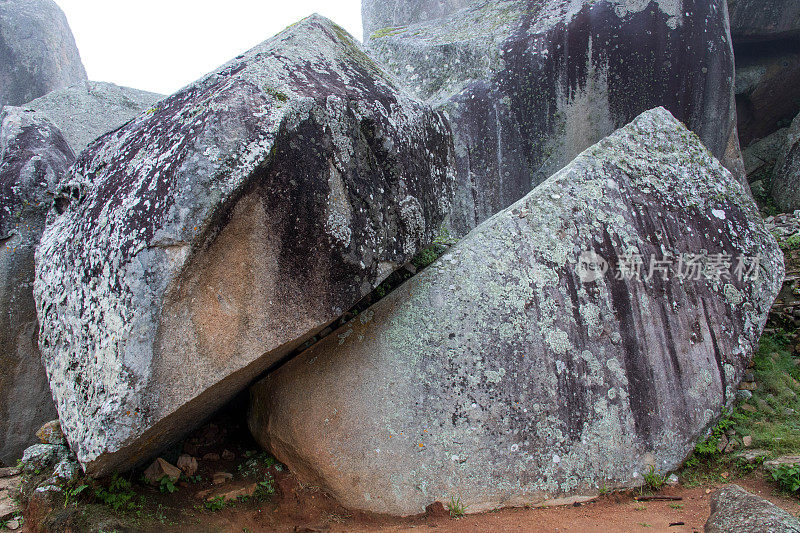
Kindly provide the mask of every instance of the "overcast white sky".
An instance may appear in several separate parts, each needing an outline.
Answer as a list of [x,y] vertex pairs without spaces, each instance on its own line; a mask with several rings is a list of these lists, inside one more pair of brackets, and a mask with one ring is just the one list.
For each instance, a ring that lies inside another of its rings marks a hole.
[[108,0],[55,0],[66,14],[90,79],[166,94],[170,94],[301,19],[314,13],[325,15],[362,41],[360,0],[143,0],[130,1]]

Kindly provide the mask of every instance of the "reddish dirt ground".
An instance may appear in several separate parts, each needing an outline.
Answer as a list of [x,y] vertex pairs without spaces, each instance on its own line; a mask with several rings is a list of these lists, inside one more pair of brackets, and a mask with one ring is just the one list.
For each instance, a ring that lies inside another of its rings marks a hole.
[[[511,531],[538,532],[674,532],[701,532],[710,513],[709,504],[711,492],[718,487],[704,486],[689,489],[679,486],[666,488],[658,495],[683,498],[679,501],[636,502],[631,494],[614,494],[583,505],[538,509],[509,509],[466,516],[460,519],[452,519],[445,513],[401,519],[357,513],[351,514],[338,506],[323,494],[293,486],[290,478],[280,481],[281,497],[274,503],[262,505],[256,508],[237,508],[227,509],[203,518],[209,531],[236,532],[284,531],[289,532],[371,532],[433,531],[443,533]],[[775,485],[764,480],[761,473],[755,473],[736,482],[752,492],[764,497],[795,515],[800,514],[800,501],[775,494]],[[178,526],[177,531],[197,531],[197,523],[186,528]]]

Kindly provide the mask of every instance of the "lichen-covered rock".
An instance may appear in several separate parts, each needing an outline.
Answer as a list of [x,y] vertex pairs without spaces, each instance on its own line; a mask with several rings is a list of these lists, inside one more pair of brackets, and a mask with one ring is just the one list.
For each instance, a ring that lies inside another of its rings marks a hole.
[[736,96],[738,131],[742,147],[748,147],[756,140],[761,139],[788,125],[800,111],[800,51],[782,50],[780,44],[761,46],[738,46],[736,54]]
[[470,7],[436,20],[409,25],[373,35],[367,44],[371,52],[413,92],[446,112],[453,128],[457,153],[457,193],[452,225],[459,235],[519,199],[585,149],[650,108],[663,105],[695,131],[716,156],[744,182],[735,124],[733,59],[725,0],[582,0],[493,0],[470,3]]
[[162,447],[184,435],[266,369],[344,313],[436,236],[452,200],[452,140],[445,118],[403,93],[344,30],[316,15],[293,26],[179,92],[92,145],[79,156],[37,252],[36,299],[41,324],[40,345],[64,433],[89,474],[100,475],[144,461]]
[[378,36],[393,32],[398,27],[417,22],[440,18],[476,2],[472,0],[362,0],[362,16],[364,35],[365,40],[376,32]]
[[103,82],[86,82],[51,92],[44,96],[25,104],[24,108],[43,113],[62,133],[69,143],[74,153],[78,154],[86,148],[90,143],[106,133],[118,128],[141,113],[152,109],[159,100],[164,99],[163,95],[147,92]]
[[800,208],[800,115],[798,115],[792,123],[786,135],[785,143],[779,154],[778,159],[775,165],[771,182],[772,197],[779,208],[786,212],[792,212]]
[[51,91],[87,80],[87,76],[65,15],[53,0],[0,0],[0,105],[22,105]]
[[37,442],[36,432],[46,422],[57,417],[37,344],[38,321],[32,292],[34,280],[34,253],[45,225],[48,210],[59,182],[75,159],[73,153],[60,133],[52,124],[33,113],[7,106],[0,113],[0,310],[0,384],[0,461],[14,465],[26,447]]
[[766,500],[745,490],[736,484],[726,486],[713,494],[710,501],[711,515],[705,525],[704,532],[711,533],[800,533],[800,521],[790,513]]
[[729,0],[731,33],[737,42],[791,39],[800,40],[800,3],[795,0]]
[[[783,255],[764,224],[752,199],[691,132],[661,108],[648,112],[587,151],[524,198],[480,225],[436,262],[348,324],[252,387],[249,425],[256,439],[306,482],[318,483],[348,507],[402,515],[421,513],[430,502],[460,498],[470,511],[595,496],[601,488],[640,486],[650,466],[664,473],[678,467],[734,396],[783,279]],[[761,254],[757,280],[736,273],[740,255],[747,272]]]

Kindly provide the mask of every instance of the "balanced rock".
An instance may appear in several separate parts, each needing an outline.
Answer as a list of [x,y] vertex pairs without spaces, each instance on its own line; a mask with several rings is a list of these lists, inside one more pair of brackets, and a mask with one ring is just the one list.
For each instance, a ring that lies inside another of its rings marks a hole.
[[36,432],[47,422],[57,417],[37,343],[38,322],[32,290],[34,281],[34,252],[45,226],[47,213],[60,181],[76,158],[58,129],[41,117],[18,108],[7,106],[0,113],[0,307],[4,311],[0,317],[0,440],[0,461],[13,466],[26,448],[37,441]]
[[102,82],[86,82],[51,92],[46,95],[24,105],[24,108],[42,113],[60,130],[70,145],[74,153],[79,154],[92,142],[106,133],[116,129],[143,112],[153,109],[156,103],[165,96]]
[[98,476],[139,463],[187,433],[269,367],[340,316],[435,238],[451,205],[453,173],[452,139],[445,118],[401,91],[342,28],[315,15],[291,27],[172,96],[84,150],[72,170],[37,252],[36,299],[41,324],[40,345],[63,430],[88,474]]
[[564,503],[597,495],[601,487],[638,487],[651,467],[665,473],[678,467],[733,398],[783,279],[783,256],[747,192],[689,130],[662,108],[650,111],[590,149],[518,202],[481,224],[437,261],[349,323],[252,387],[249,426],[256,439],[303,480],[323,487],[347,507],[406,516],[422,512],[432,502],[459,498],[470,511],[555,501]]
[[24,104],[56,89],[69,86],[88,79],[72,34],[64,14],[53,0],[0,0],[0,106]]
[[792,212],[800,208],[800,115],[798,115],[788,130],[785,143],[779,155],[774,168],[771,184],[772,188],[772,195],[777,206],[785,212]]
[[705,525],[704,532],[711,533],[800,533],[800,521],[790,513],[734,484],[726,486],[713,494],[710,501],[711,515]]
[[367,44],[371,52],[416,95],[446,112],[453,129],[457,160],[457,184],[452,226],[458,236],[529,192],[582,151],[650,108],[664,106],[687,124],[741,181],[745,180],[735,125],[733,53],[729,33],[725,0],[684,0],[651,2],[636,0],[494,0],[478,2],[444,17],[374,34]]
[[730,12],[730,18],[731,32],[735,40],[742,42],[792,39],[800,41],[800,3],[795,0],[728,0]]

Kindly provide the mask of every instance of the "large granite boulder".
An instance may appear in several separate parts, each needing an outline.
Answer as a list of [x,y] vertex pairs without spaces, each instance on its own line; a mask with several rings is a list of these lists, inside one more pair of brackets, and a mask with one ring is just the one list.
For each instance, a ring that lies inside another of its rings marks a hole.
[[36,299],[41,324],[40,345],[64,433],[89,474],[100,475],[138,463],[188,432],[270,366],[349,309],[437,236],[452,198],[452,140],[445,118],[401,91],[342,28],[315,15],[291,27],[177,93],[86,149],[75,164],[37,253]]
[[102,82],[86,82],[69,87],[57,90],[24,105],[24,108],[43,113],[62,133],[69,143],[74,153],[79,154],[92,142],[106,133],[116,129],[143,112],[151,109],[165,96]]
[[4,311],[0,317],[0,442],[0,461],[13,466],[26,448],[37,441],[36,432],[44,423],[56,417],[55,409],[37,344],[38,323],[32,290],[34,281],[34,253],[45,224],[48,210],[59,182],[75,159],[66,141],[54,126],[36,114],[6,105],[0,113],[0,308]]
[[736,99],[738,119],[738,130],[742,148],[748,147],[755,141],[763,138],[788,125],[800,111],[800,49],[793,51],[781,51],[780,46],[772,45],[742,46],[737,47],[736,62]]
[[785,510],[760,497],[749,492],[736,484],[726,486],[713,494],[710,501],[711,515],[705,525],[704,532],[709,533],[800,533],[800,520]]
[[728,0],[730,15],[731,32],[734,38],[738,42],[792,39],[800,40],[800,3],[795,0]]
[[65,15],[53,0],[0,0],[0,105],[21,105],[56,89],[69,86],[88,79]]
[[[692,134],[662,107],[648,112],[590,149],[518,202],[481,224],[435,263],[349,323],[252,387],[249,426],[255,438],[304,481],[321,485],[347,507],[406,516],[422,512],[429,503],[457,498],[471,511],[546,502],[567,502],[596,495],[600,489],[638,486],[651,467],[662,473],[677,468],[734,396],[783,279],[783,257],[747,192]],[[742,257],[742,276],[736,269]]]
[[784,145],[780,152],[774,168],[771,184],[772,195],[776,204],[782,211],[791,212],[800,209],[800,115],[798,115],[792,123],[786,135]]
[[378,36],[389,33],[402,26],[417,22],[439,18],[475,3],[475,0],[362,0],[362,15],[364,35],[365,40],[378,31]]
[[736,132],[734,98],[734,67],[725,0],[642,1],[638,0],[493,0],[469,2],[471,6],[436,20],[418,23],[375,34],[366,45],[414,94],[445,111],[453,126],[457,156],[457,195],[452,224],[457,234],[462,234],[491,215],[519,199],[586,148],[651,107],[664,106],[690,127],[722,162],[744,182],[744,172]]

